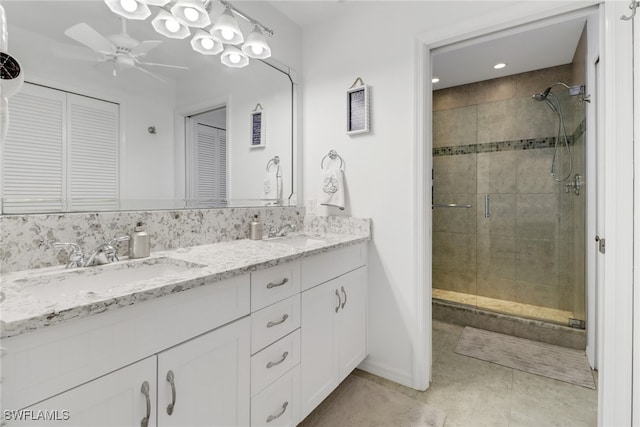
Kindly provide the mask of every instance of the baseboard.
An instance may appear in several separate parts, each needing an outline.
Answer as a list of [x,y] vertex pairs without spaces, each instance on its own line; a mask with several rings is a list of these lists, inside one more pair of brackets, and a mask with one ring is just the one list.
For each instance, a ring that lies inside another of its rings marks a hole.
[[364,371],[378,376],[402,385],[408,387],[413,388],[413,379],[410,373],[400,371],[396,369],[380,363],[378,363],[367,358],[357,368]]

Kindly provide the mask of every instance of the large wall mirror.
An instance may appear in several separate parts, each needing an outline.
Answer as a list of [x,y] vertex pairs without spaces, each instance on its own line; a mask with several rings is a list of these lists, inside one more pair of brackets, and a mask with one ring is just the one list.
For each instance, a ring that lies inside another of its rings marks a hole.
[[[2,214],[24,213],[170,209],[202,207],[268,206],[287,205],[295,201],[294,126],[294,84],[288,67],[271,58],[264,61],[252,59],[245,68],[229,68],[221,63],[219,55],[203,55],[192,50],[189,37],[182,40],[169,39],[155,32],[151,24],[154,14],[145,21],[123,20],[109,10],[103,1],[41,1],[3,0],[8,23],[8,52],[21,63],[26,81],[21,91],[9,99],[9,121],[7,135],[2,144]],[[66,30],[84,22],[99,34],[114,40],[133,39],[133,43],[161,40],[136,64],[106,62],[103,55],[65,35]],[[214,0],[210,16],[218,16],[224,8]],[[239,19],[243,33],[248,34],[253,27]]]

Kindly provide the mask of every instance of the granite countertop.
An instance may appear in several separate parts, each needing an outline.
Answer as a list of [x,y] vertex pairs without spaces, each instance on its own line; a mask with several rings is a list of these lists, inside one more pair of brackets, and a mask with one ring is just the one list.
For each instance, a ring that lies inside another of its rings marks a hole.
[[[62,266],[20,271],[3,275],[0,279],[0,290],[4,299],[0,304],[0,338],[7,338],[61,323],[69,320],[82,318],[209,284],[304,257],[369,240],[369,235],[323,233],[319,234],[295,233],[286,237],[256,241],[244,239],[152,253],[150,257],[136,260],[126,260],[102,266],[72,269],[66,269]],[[140,270],[135,265],[157,272],[158,277],[135,279]],[[109,286],[101,285],[90,278],[98,274],[109,279]],[[65,282],[61,285],[62,276]]]

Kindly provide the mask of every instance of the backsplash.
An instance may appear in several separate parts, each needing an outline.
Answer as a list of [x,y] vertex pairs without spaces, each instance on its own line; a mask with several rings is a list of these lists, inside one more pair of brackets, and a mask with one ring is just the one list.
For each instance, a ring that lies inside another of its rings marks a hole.
[[[287,223],[294,223],[299,230],[303,228],[304,208],[292,207],[271,207],[267,208],[241,208],[158,211],[142,211],[21,215],[0,216],[0,272],[2,273],[64,264],[66,260],[66,250],[53,248],[54,242],[71,242],[79,244],[85,251],[91,251],[100,244],[119,236],[130,234],[137,221],[144,222],[151,237],[151,251],[157,251],[247,238],[252,217],[257,214],[262,222],[266,233],[271,225],[275,227]],[[127,254],[127,243],[122,243],[119,250],[119,254]]]
[[357,218],[341,216],[326,216],[306,215],[304,218],[304,231],[311,233],[336,233],[343,234],[366,235],[371,237],[371,219],[367,218]]

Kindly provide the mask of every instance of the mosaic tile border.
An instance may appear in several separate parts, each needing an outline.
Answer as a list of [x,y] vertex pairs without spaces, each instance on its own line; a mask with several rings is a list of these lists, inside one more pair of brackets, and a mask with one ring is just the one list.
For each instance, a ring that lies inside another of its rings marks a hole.
[[[549,137],[547,138],[540,138],[493,142],[478,144],[471,144],[454,146],[440,147],[433,148],[432,153],[434,157],[495,152],[525,150],[551,148],[555,146],[556,137]],[[583,120],[578,126],[572,135],[568,137],[569,141],[569,145],[573,145],[586,131],[586,122]]]

